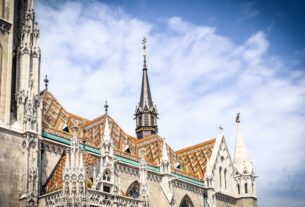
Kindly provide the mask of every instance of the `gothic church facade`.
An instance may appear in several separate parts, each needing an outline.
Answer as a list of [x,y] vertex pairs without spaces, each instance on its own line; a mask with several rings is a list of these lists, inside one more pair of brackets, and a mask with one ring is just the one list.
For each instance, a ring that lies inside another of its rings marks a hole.
[[92,120],[81,117],[65,110],[54,96],[47,88],[48,80],[45,78],[46,88],[41,91],[39,87],[41,53],[39,45],[39,29],[35,17],[33,0],[2,0],[0,4],[0,175],[0,207],[18,206],[22,207],[105,206],[144,207],[210,207],[257,207],[255,174],[241,132],[239,114],[236,120],[237,131],[235,154],[232,160],[222,129],[214,139],[207,140],[199,144],[175,151],[166,142],[158,133],[158,113],[153,101],[149,82],[146,58],[146,39],[143,40],[144,60],[140,100],[135,112],[136,127],[135,136],[128,135],[113,118],[107,114],[108,104],[105,105],[106,113]]

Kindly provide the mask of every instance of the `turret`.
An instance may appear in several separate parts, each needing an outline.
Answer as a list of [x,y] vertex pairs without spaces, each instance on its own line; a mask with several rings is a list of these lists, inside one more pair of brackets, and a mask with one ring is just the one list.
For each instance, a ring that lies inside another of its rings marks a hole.
[[140,99],[139,104],[136,108],[135,114],[136,124],[136,130],[137,138],[141,139],[142,138],[148,135],[155,134],[157,134],[158,130],[157,123],[158,115],[156,107],[153,103],[151,93],[148,76],[147,70],[146,57],[146,39],[144,36],[143,43],[144,56],[143,71],[142,82]]
[[234,159],[234,179],[236,183],[236,192],[237,196],[241,197],[256,197],[256,192],[255,179],[256,177],[254,172],[253,165],[251,161],[241,132],[240,121],[240,115],[239,112],[236,118],[237,130],[236,141]]

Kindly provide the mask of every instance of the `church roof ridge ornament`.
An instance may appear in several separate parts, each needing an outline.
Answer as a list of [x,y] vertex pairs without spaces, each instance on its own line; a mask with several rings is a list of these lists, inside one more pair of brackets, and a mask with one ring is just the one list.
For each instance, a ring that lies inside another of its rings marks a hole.
[[49,81],[47,75],[45,75],[44,84],[45,82],[45,90],[48,90],[48,85]]
[[107,102],[107,101],[106,99],[104,107],[105,109],[105,115],[108,115],[108,110],[109,106]]

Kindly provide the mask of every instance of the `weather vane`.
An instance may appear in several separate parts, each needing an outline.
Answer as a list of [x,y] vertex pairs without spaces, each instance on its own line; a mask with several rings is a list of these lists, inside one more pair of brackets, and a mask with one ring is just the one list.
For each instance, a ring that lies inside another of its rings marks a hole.
[[143,37],[142,44],[143,45],[144,55],[146,55],[146,50],[147,46],[146,45],[147,41],[146,37]]
[[236,119],[236,123],[240,123],[240,113],[237,113]]
[[222,133],[224,128],[223,129],[222,125],[219,126],[220,133]]
[[45,90],[49,89],[48,88],[48,83],[49,81],[46,74],[45,76],[44,82],[45,84]]

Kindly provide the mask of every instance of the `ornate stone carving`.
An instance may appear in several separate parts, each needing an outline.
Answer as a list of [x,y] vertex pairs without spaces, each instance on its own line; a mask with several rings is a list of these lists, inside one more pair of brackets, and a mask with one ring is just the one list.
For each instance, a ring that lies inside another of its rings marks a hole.
[[3,34],[9,34],[11,26],[11,23],[10,23],[5,20],[1,18],[0,19],[0,32]]

